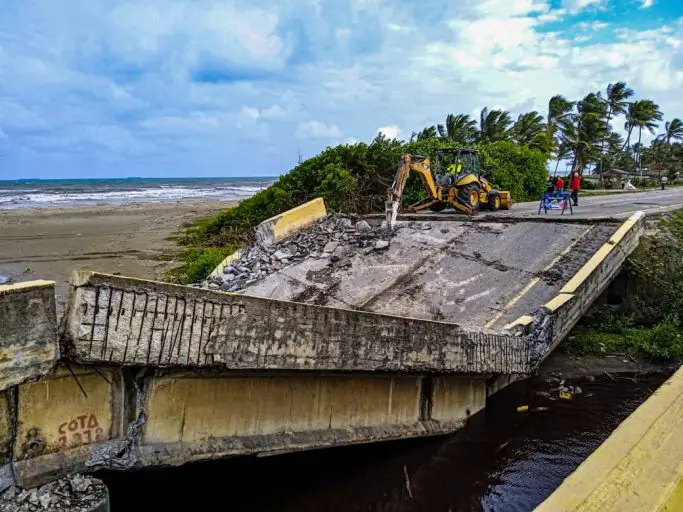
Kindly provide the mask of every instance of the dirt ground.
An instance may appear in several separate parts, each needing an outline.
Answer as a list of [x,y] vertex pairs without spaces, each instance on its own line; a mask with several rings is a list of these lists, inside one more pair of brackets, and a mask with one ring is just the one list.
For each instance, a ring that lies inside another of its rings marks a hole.
[[[165,271],[179,263],[173,259],[178,247],[174,242],[164,240],[171,234],[196,219],[209,216],[236,203],[225,201],[196,201],[54,209],[24,209],[0,210],[0,276],[8,276],[14,281],[44,279],[55,280],[58,310],[63,306],[67,291],[68,278],[72,270],[83,269],[149,279],[161,279]],[[162,261],[170,256],[172,261]]]

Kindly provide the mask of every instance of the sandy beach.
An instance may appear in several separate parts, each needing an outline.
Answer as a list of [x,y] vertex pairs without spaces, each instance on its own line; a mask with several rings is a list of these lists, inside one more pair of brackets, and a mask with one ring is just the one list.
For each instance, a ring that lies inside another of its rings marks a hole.
[[187,200],[162,203],[56,208],[0,209],[0,276],[9,276],[14,281],[46,279],[55,281],[58,309],[62,309],[66,296],[68,279],[72,270],[85,269],[134,277],[160,280],[167,270],[178,265],[178,261],[164,261],[165,257],[174,256],[179,246],[165,239],[188,223],[234,205],[235,201],[209,201]]

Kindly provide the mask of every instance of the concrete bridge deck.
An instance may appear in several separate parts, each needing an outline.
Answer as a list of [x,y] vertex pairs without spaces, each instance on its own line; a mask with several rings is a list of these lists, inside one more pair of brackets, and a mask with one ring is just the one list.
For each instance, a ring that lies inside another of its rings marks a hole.
[[[574,224],[437,222],[432,226],[402,224],[385,249],[364,253],[340,252],[338,261],[307,259],[249,285],[242,293],[230,293],[85,272],[74,272],[66,313],[59,324],[55,314],[53,283],[41,282],[0,288],[0,489],[16,483],[27,488],[75,472],[107,468],[124,470],[235,455],[279,452],[453,432],[486,404],[486,397],[518,377],[534,371],[618,272],[620,265],[637,244],[644,222],[640,214],[620,224],[602,223]],[[267,223],[264,239],[281,240],[294,231],[275,218]],[[305,223],[299,213],[292,216],[299,227]]]
[[[243,295],[301,302],[457,324],[467,329],[503,331],[505,326],[521,316],[530,314],[557,295],[559,291],[616,231],[620,224],[599,222],[584,224],[518,222],[512,223],[429,220],[421,222],[400,221],[387,249],[368,253],[341,245],[332,252],[319,259],[308,259],[283,269],[240,291]],[[339,260],[330,262],[335,255]]]

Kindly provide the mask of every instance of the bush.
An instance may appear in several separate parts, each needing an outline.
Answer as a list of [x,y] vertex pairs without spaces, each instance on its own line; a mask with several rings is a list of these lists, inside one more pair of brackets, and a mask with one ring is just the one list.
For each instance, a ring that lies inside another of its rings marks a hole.
[[571,354],[580,355],[601,355],[619,353],[624,353],[634,357],[644,357],[656,361],[670,361],[683,359],[683,338],[680,321],[678,315],[670,315],[650,328],[642,327],[622,327],[616,331],[607,331],[602,328],[577,328],[563,345],[563,350]]
[[501,189],[510,191],[515,202],[537,200],[544,191],[548,176],[546,155],[538,151],[530,149],[526,146],[507,141],[503,141],[481,146],[482,164],[483,168],[490,172],[491,180]]
[[216,266],[228,256],[238,249],[240,245],[234,245],[221,248],[192,248],[183,253],[184,263],[181,267],[172,270],[166,274],[166,281],[182,284],[186,284],[198,282],[210,274]]

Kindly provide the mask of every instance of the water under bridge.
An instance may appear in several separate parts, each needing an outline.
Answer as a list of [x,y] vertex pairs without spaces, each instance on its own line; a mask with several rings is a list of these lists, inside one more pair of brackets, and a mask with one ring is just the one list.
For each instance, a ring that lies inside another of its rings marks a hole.
[[[109,469],[126,470],[246,454],[266,454],[449,433],[460,429],[469,417],[485,407],[487,397],[510,383],[534,372],[610,283],[643,234],[645,213],[637,212],[624,219],[486,216],[473,220],[448,215],[401,218],[386,250],[346,252],[333,263],[327,258],[299,260],[234,293],[79,271],[72,274],[67,310],[57,319],[52,281],[30,281],[0,287],[0,490],[12,485],[30,488],[72,473]],[[265,245],[286,239],[325,215],[323,202],[315,201],[267,221],[259,229],[259,240]],[[221,273],[228,260],[214,272]]]

